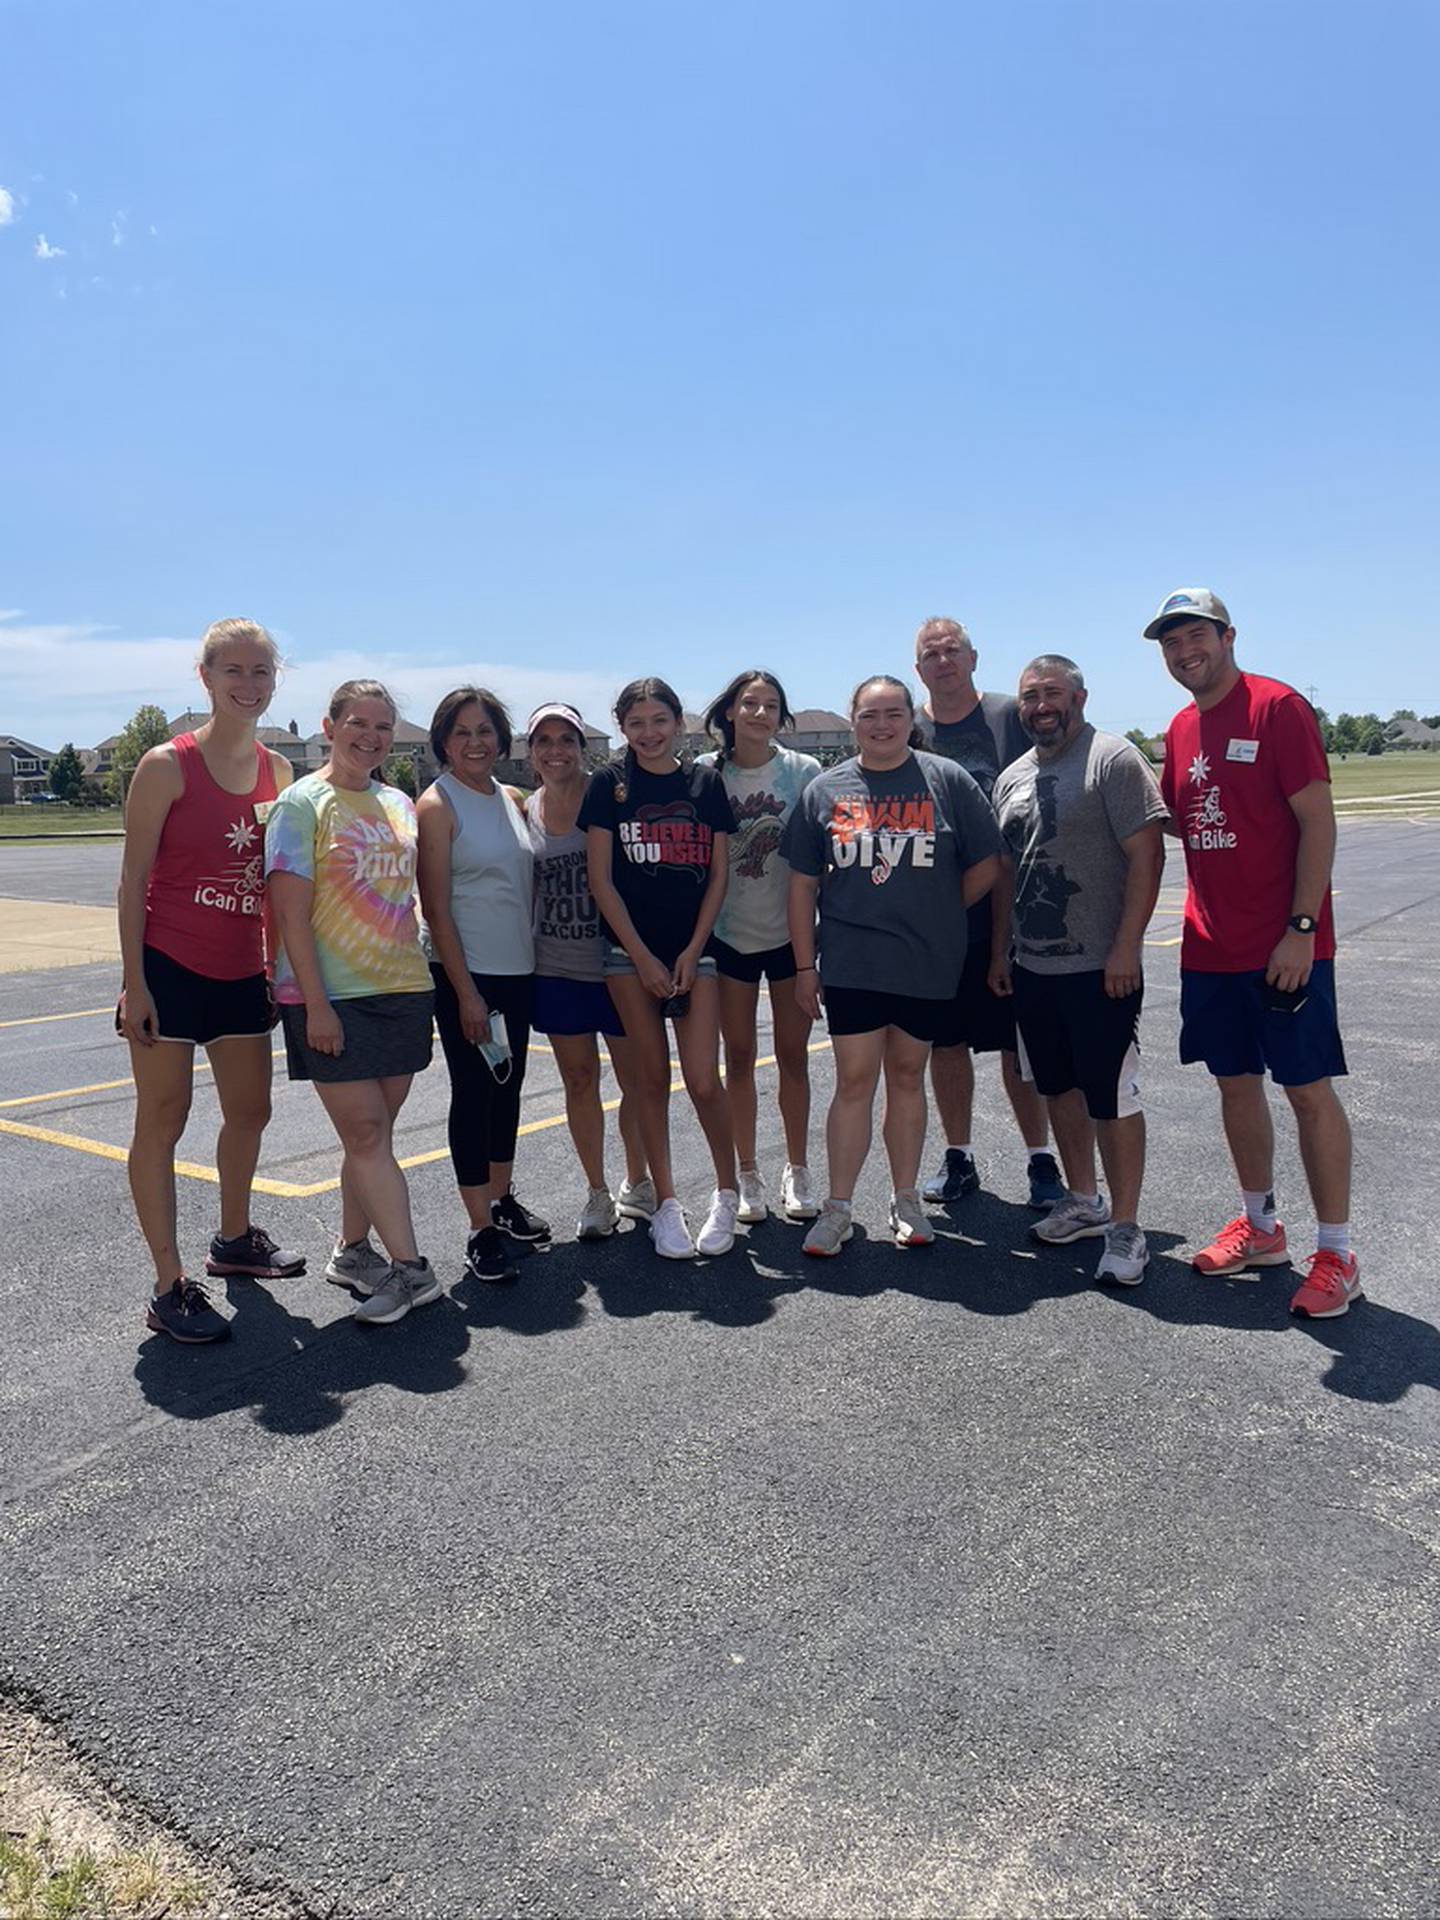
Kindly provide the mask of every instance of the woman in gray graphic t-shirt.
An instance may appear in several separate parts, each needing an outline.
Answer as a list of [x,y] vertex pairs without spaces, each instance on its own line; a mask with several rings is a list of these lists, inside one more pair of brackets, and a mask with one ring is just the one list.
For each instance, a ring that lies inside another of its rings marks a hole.
[[807,1253],[833,1256],[850,1236],[852,1191],[870,1147],[874,1095],[883,1069],[886,1083],[885,1140],[894,1185],[889,1220],[898,1247],[929,1245],[935,1238],[916,1189],[926,1121],[924,1069],[943,1006],[956,992],[965,953],[967,908],[989,891],[998,871],[1000,842],[990,809],[973,778],[952,762],[912,749],[913,700],[904,682],[880,675],[858,685],[850,705],[857,756],[820,775],[805,791],[786,829],[781,848],[791,867],[790,930],[798,968],[797,993],[802,1009],[816,1018],[823,1003],[835,1056],[836,1088],[829,1116],[829,1195],[803,1246]]

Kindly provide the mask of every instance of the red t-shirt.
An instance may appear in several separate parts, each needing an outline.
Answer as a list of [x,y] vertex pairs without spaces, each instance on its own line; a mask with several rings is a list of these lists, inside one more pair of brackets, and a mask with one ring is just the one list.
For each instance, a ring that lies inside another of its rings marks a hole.
[[256,743],[256,783],[248,795],[230,794],[212,778],[192,732],[173,740],[185,788],[167,814],[148,884],[144,942],[191,971],[215,980],[233,981],[265,971],[263,829],[255,808],[276,798],[274,773],[267,749]]
[[[1188,877],[1181,968],[1206,972],[1239,972],[1265,968],[1292,912],[1299,827],[1289,799],[1316,780],[1329,780],[1328,764],[1314,713],[1303,697],[1285,684],[1244,672],[1221,703],[1203,713],[1192,703],[1175,716],[1167,731],[1162,790],[1183,836]],[[1336,950],[1329,888],[1318,915],[1314,958],[1330,959]]]

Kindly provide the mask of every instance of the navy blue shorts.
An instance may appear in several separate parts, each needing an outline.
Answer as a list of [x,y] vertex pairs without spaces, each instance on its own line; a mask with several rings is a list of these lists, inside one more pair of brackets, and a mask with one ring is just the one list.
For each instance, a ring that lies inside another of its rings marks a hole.
[[1235,973],[1181,972],[1181,1063],[1203,1062],[1217,1078],[1269,1073],[1280,1086],[1300,1086],[1348,1073],[1337,1018],[1333,960],[1314,962],[1304,1002],[1297,1012],[1276,1011],[1264,1005],[1264,969]]
[[534,983],[532,1026],[535,1031],[551,1036],[570,1036],[600,1033],[608,1037],[624,1037],[625,1029],[603,980],[588,981],[536,976]]

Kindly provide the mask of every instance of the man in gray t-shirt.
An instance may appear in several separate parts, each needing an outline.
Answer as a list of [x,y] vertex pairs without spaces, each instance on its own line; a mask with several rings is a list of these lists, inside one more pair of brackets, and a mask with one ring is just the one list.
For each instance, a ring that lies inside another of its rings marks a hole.
[[[1163,863],[1162,824],[1169,814],[1147,761],[1130,743],[1096,730],[1083,719],[1086,691],[1079,669],[1061,655],[1042,655],[1021,675],[1018,711],[1033,747],[998,776],[992,801],[1014,870],[1013,971],[1001,961],[992,972],[997,991],[1013,990],[1024,1068],[1046,1100],[1070,1191],[1032,1231],[1048,1245],[1105,1235],[1097,1278],[1135,1285],[1142,1277],[1149,1254],[1137,1220],[1146,1139],[1137,1080],[1142,941],[1157,898]],[[1097,1134],[1114,1212],[1099,1197],[1093,1152]]]

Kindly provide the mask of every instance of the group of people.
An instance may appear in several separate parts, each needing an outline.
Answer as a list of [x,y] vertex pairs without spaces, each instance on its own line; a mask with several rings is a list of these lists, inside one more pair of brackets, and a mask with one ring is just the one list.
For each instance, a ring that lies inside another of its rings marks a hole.
[[[959,621],[928,619],[916,638],[919,708],[905,679],[881,673],[858,684],[849,705],[856,753],[830,769],[782,744],[793,717],[779,679],[760,667],[738,672],[704,715],[715,751],[687,759],[681,701],[662,679],[633,680],[615,700],[622,753],[588,775],[582,715],[563,701],[537,707],[524,730],[535,790],[507,788],[494,771],[514,750],[511,715],[490,689],[461,685],[438,703],[429,736],[439,776],[416,803],[381,777],[397,724],[394,699],[377,680],[347,680],[328,703],[326,764],[301,780],[255,737],[280,670],[272,638],[252,621],[221,620],[204,635],[198,671],[212,703],[208,722],[145,755],[131,783],[119,904],[124,983],[116,1024],[130,1044],[138,1099],[129,1180],[156,1271],[147,1324],[183,1342],[214,1341],[229,1331],[177,1248],[174,1154],[189,1111],[196,1046],[206,1048],[220,1101],[220,1224],[205,1271],[273,1280],[305,1271],[305,1254],[281,1246],[250,1217],[251,1188],[269,1110],[272,1027],[282,1025],[289,1078],[312,1081],[341,1146],[340,1225],[324,1277],[353,1294],[358,1321],[391,1324],[444,1290],[418,1243],[394,1123],[439,1034],[449,1076],[448,1150],[468,1224],[465,1271],[481,1283],[514,1281],[513,1246],[551,1238],[512,1183],[530,1035],[544,1034],[563,1082],[567,1122],[587,1189],[575,1234],[589,1241],[641,1220],[659,1257],[721,1256],[771,1205],[757,1153],[757,1013],[762,982],[768,990],[785,1152],[777,1210],[805,1226],[804,1253],[833,1258],[847,1242],[882,1076],[890,1232],[901,1249],[934,1243],[929,1204],[952,1205],[980,1185],[971,1137],[975,1053],[994,1052],[1023,1143],[1038,1241],[1103,1240],[1096,1278],[1134,1286],[1149,1261],[1139,1217],[1146,1145],[1138,1072],[1143,936],[1158,899],[1166,832],[1182,840],[1189,879],[1183,941],[1181,1060],[1203,1060],[1215,1078],[1243,1204],[1193,1263],[1213,1275],[1290,1261],[1275,1207],[1267,1069],[1294,1108],[1319,1234],[1291,1304],[1298,1313],[1334,1317],[1361,1295],[1349,1230],[1350,1133],[1332,1081],[1346,1070],[1336,1021],[1329,881],[1335,839],[1326,760],[1312,709],[1289,687],[1239,669],[1229,612],[1209,589],[1178,590],[1144,629],[1191,700],[1170,725],[1161,780],[1137,748],[1090,725],[1082,669],[1058,653],[1031,660],[1013,697],[976,690],[977,652]],[[711,1201],[694,1233],[674,1187],[669,1126],[672,1038],[715,1173]],[[810,1035],[823,1018],[835,1056],[823,1186],[808,1167]],[[618,1078],[624,1179],[611,1188],[601,1087],[601,1041]],[[921,1187],[927,1067],[946,1145],[936,1175]]]

